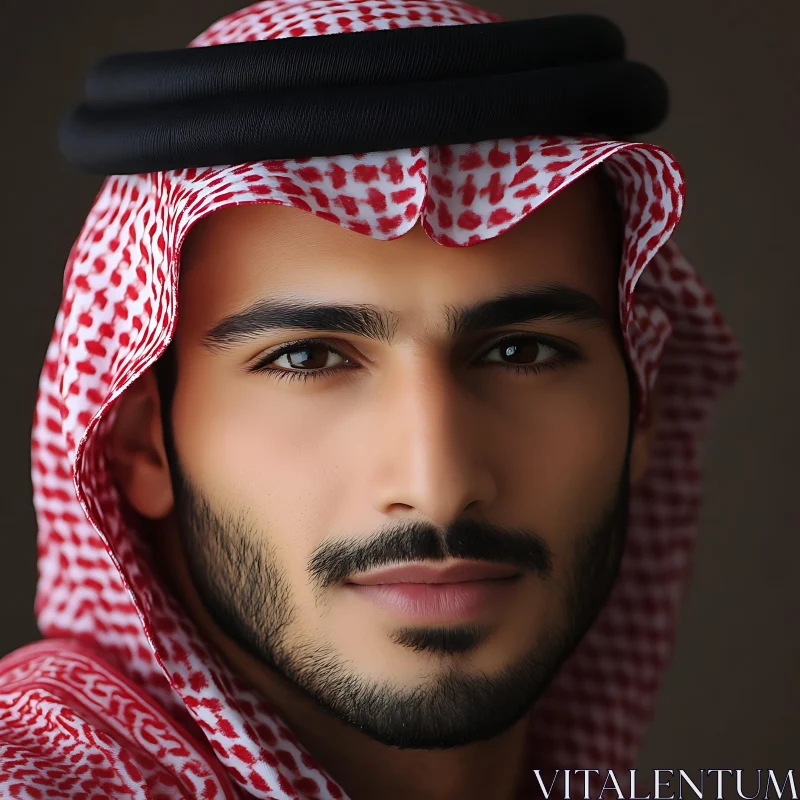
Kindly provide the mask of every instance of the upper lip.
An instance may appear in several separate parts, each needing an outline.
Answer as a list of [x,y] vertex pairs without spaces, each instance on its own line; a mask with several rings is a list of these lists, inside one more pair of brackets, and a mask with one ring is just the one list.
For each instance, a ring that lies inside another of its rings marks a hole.
[[520,570],[511,566],[482,562],[462,562],[443,568],[419,563],[392,567],[360,574],[350,578],[347,582],[362,585],[393,584],[402,583],[423,583],[432,584],[461,582],[504,578],[520,574]]

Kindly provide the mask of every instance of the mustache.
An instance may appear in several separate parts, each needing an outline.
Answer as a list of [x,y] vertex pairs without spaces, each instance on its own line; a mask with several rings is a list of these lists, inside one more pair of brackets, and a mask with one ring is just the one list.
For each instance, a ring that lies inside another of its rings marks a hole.
[[443,561],[449,558],[477,560],[512,566],[547,578],[553,573],[553,552],[543,538],[534,532],[497,526],[484,521],[463,518],[443,531],[421,520],[410,520],[383,530],[368,540],[348,539],[323,543],[313,552],[308,564],[308,571],[317,589],[323,589],[345,580],[353,574],[390,565],[421,561]]

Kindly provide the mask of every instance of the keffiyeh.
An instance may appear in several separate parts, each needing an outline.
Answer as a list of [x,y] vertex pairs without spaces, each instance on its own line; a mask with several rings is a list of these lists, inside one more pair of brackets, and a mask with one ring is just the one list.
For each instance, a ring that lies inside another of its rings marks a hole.
[[[361,154],[260,162],[108,177],[68,258],[62,299],[40,381],[32,438],[32,475],[38,524],[39,574],[36,613],[44,639],[0,660],[0,796],[16,798],[342,798],[346,796],[270,707],[226,666],[157,578],[146,544],[123,513],[104,450],[119,395],[163,354],[174,333],[181,243],[192,224],[219,209],[250,202],[293,206],[364,235],[386,240],[401,236],[421,220],[427,234],[444,247],[466,247],[502,234],[582,175],[598,167],[608,172],[616,187],[626,227],[618,287],[621,328],[643,401],[659,381],[660,421],[648,472],[631,493],[627,545],[618,579],[601,615],[530,714],[530,769],[587,768],[626,770],[633,766],[671,650],[677,613],[690,570],[701,499],[699,450],[710,410],[719,392],[737,378],[740,354],[709,292],[671,239],[684,209],[684,177],[673,155],[656,145],[594,138],[531,135],[512,139]],[[408,0],[353,2],[265,0],[220,20],[190,44],[195,47],[256,40],[414,26],[457,25],[499,21],[499,16],[453,0]]]

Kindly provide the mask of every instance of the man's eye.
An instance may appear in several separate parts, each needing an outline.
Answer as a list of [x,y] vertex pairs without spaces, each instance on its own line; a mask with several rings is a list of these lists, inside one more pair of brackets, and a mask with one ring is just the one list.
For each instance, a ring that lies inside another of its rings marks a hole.
[[337,351],[328,345],[320,343],[310,343],[302,346],[296,346],[292,349],[284,351],[268,363],[284,368],[297,368],[308,370],[327,369],[341,364],[332,363],[331,354],[343,362],[349,361]]
[[509,359],[511,364],[521,365],[537,362],[542,355],[547,356],[560,352],[554,347],[550,346],[538,339],[531,337],[520,337],[507,339],[493,346],[485,355],[496,352],[500,352],[500,359]]

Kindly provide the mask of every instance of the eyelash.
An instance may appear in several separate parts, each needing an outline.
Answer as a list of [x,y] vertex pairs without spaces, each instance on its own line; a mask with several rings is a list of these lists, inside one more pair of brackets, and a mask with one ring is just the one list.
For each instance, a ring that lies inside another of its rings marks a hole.
[[[269,368],[268,365],[282,356],[310,346],[319,346],[352,362],[347,356],[325,341],[314,339],[305,339],[286,344],[257,363],[249,370],[253,373],[269,373],[277,380],[300,380],[304,382],[359,368],[351,366],[341,366],[309,370],[296,370]],[[526,342],[534,341],[556,351],[558,355],[540,364],[528,365],[515,365],[496,362],[490,363],[518,373],[536,374],[546,370],[558,369],[572,363],[583,360],[583,356],[575,349],[545,336],[526,334],[516,334],[496,341],[493,346],[484,352],[484,357],[505,343]]]

